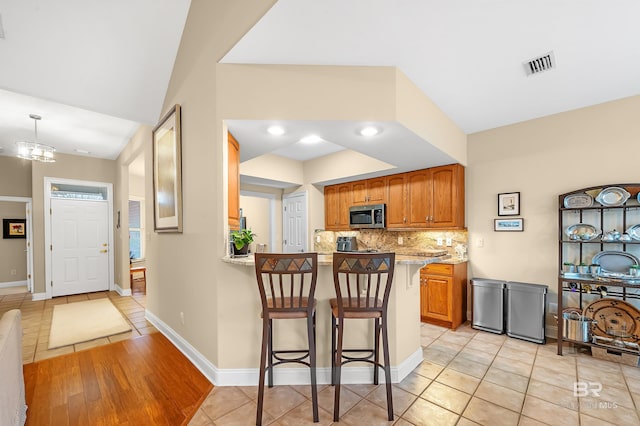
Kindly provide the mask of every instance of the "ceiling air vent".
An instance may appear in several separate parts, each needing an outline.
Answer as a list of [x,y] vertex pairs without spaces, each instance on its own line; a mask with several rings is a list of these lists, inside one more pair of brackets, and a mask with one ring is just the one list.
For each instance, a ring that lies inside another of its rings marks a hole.
[[527,76],[537,74],[556,67],[554,53],[550,52],[544,55],[533,59],[523,64],[525,68]]

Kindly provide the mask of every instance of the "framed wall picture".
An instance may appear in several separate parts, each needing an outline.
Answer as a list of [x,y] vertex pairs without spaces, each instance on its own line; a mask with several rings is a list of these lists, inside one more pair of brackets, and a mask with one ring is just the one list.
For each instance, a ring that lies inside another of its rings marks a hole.
[[180,105],[176,104],[161,120],[159,124],[153,129],[153,184],[154,206],[154,231],[159,232],[182,232],[182,198],[181,175],[181,110]]
[[509,193],[498,193],[498,216],[515,216],[520,215],[520,192],[513,192]]
[[26,219],[3,219],[3,239],[26,239]]
[[523,232],[524,228],[523,218],[517,218],[515,219],[494,219],[494,231],[519,232]]

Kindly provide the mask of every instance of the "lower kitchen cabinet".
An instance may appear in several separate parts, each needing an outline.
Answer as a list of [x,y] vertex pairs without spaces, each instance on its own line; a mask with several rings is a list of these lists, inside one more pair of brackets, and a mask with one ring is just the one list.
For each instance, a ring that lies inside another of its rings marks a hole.
[[435,263],[426,265],[420,272],[420,283],[421,321],[447,327],[455,329],[466,320],[467,300],[467,263],[463,262],[458,264],[447,264]]

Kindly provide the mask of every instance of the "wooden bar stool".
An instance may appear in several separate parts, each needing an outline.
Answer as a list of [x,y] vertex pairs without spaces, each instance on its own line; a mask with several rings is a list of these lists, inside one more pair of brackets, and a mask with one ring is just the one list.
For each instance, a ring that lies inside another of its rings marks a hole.
[[[313,414],[313,422],[319,422],[316,380],[315,315],[316,305],[315,292],[317,277],[317,253],[289,253],[285,254],[263,253],[255,253],[255,269],[262,306],[262,343],[261,348],[258,399],[256,421],[257,426],[262,424],[265,372],[268,371],[268,386],[273,388],[273,370],[275,366],[286,363],[299,363],[310,367]],[[308,343],[308,350],[273,350],[273,319],[306,319]]]
[[[332,315],[332,385],[335,385],[334,421],[339,421],[341,366],[350,362],[366,362],[374,365],[374,384],[378,385],[378,369],[383,367],[385,375],[388,415],[388,421],[394,420],[391,383],[387,315],[387,310],[395,264],[395,253],[355,253],[335,252],[333,256],[333,273],[336,298],[330,300]],[[373,348],[355,349],[343,349],[344,319],[374,319],[374,337]],[[382,349],[384,360],[384,366],[379,361],[379,339],[382,331]],[[345,355],[345,353],[358,353],[367,355],[356,356]]]

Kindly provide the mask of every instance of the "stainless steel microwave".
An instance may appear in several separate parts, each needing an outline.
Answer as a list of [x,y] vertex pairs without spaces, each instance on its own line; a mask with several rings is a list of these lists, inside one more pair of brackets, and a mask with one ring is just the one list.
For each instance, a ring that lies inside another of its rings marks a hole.
[[349,224],[350,228],[384,228],[386,224],[385,214],[386,210],[386,204],[374,204],[376,205],[356,206],[349,207]]

